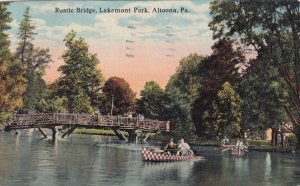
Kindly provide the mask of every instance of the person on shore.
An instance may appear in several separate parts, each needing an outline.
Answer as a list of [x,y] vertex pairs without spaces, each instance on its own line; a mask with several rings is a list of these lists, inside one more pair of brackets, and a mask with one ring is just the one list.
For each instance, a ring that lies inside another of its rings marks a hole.
[[287,151],[289,145],[289,141],[288,136],[285,136],[284,145],[284,151]]
[[178,146],[178,150],[176,154],[177,155],[187,155],[189,154],[191,150],[190,146],[186,143],[185,143],[183,138],[181,138]]

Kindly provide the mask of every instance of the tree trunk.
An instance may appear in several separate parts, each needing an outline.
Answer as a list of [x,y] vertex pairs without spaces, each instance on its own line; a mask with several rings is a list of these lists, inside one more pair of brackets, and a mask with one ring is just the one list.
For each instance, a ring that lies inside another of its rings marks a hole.
[[281,140],[281,146],[283,150],[284,147],[284,138],[283,131],[282,127],[280,132]]
[[272,130],[271,135],[272,133],[271,138],[271,144],[272,146],[276,146],[277,144],[277,138],[276,133],[276,129],[272,128]]
[[279,130],[275,129],[275,136],[274,134],[275,140],[275,146],[279,145],[278,144],[278,131]]
[[296,151],[300,152],[300,126],[294,126],[295,133],[297,140],[296,147]]

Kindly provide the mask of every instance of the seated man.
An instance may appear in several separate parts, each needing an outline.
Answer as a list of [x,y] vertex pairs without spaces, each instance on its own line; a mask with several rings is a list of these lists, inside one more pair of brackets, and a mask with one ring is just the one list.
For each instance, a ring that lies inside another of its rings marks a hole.
[[244,145],[243,141],[238,138],[237,141],[235,148],[237,151],[238,149],[238,153],[240,156],[241,152],[242,151],[247,152],[248,150],[248,143],[245,139],[245,143]]
[[191,150],[190,146],[186,143],[185,143],[183,138],[182,137],[178,146],[178,150],[176,155],[188,155]]

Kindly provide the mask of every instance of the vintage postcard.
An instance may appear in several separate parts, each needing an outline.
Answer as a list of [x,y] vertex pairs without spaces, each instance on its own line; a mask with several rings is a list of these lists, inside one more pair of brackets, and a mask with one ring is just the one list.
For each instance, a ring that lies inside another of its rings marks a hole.
[[0,1],[0,186],[49,186],[120,185],[125,186],[160,185],[241,185],[245,186],[260,185],[300,185],[300,34],[300,2],[296,0],[191,0],[139,1],[124,0],[112,1],[50,1]]

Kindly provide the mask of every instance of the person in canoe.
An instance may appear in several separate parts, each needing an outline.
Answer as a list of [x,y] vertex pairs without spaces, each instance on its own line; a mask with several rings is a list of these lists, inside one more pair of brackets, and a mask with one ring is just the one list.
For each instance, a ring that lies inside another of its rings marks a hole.
[[234,149],[235,150],[239,151],[238,152],[238,155],[240,155],[242,151],[245,152],[247,152],[248,148],[247,143],[246,141],[244,145],[243,141],[239,138],[238,137],[236,145]]
[[221,144],[226,145],[229,143],[229,140],[226,135],[221,141]]
[[181,138],[178,146],[178,150],[176,154],[177,155],[189,155],[187,154],[191,153],[191,149],[189,145],[186,143],[185,143],[183,138]]
[[164,148],[164,153],[169,154],[174,154],[172,153],[176,152],[176,146],[177,148],[176,142],[175,144],[173,138],[171,138],[169,142],[169,144],[168,142]]

